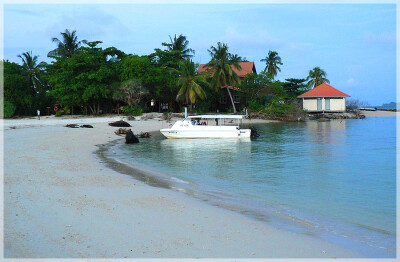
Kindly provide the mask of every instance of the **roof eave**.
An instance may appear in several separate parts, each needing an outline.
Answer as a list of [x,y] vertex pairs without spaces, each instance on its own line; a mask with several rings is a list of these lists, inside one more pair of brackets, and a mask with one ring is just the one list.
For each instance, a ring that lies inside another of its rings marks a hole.
[[299,96],[296,98],[312,98],[327,97],[351,97],[348,95],[344,96]]

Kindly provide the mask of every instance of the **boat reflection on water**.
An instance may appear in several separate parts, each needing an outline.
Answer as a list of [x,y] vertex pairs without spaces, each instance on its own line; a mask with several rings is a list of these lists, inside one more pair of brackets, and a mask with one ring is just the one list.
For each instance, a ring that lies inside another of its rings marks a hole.
[[180,164],[190,164],[200,157],[204,160],[204,157],[210,158],[210,161],[218,159],[224,161],[232,161],[240,155],[242,156],[249,155],[251,151],[251,139],[228,139],[163,139],[159,144],[161,152],[168,152],[172,158],[177,159],[175,158],[182,159]]

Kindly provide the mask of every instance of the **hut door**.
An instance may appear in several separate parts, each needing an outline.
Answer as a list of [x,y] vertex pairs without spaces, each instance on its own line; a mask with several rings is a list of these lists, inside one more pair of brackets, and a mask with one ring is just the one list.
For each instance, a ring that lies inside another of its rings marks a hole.
[[323,99],[319,98],[317,100],[317,109],[318,111],[322,111],[322,100]]
[[330,99],[325,99],[325,110],[330,110]]

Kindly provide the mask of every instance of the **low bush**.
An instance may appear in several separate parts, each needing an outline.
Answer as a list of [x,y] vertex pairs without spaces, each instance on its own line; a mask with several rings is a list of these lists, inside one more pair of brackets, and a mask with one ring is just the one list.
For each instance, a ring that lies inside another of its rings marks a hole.
[[274,102],[266,106],[266,108],[262,111],[266,114],[267,118],[286,121],[304,121],[306,117],[306,112],[301,108],[297,106],[289,104],[279,103]]
[[72,112],[71,111],[69,107],[67,106],[65,106],[62,110],[63,114],[68,115]]
[[265,104],[260,102],[256,100],[251,100],[253,101],[249,101],[248,106],[249,110],[253,112],[258,112],[264,109],[265,108]]
[[142,115],[143,111],[144,110],[140,107],[138,106],[134,107],[136,106],[123,106],[122,109],[122,111],[125,115],[138,116]]

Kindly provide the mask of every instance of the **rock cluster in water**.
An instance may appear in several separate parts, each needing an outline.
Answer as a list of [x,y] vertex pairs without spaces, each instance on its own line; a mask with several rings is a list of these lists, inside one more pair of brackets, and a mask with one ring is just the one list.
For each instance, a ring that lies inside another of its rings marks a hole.
[[344,112],[342,113],[324,113],[308,114],[308,118],[311,120],[326,119],[364,119],[365,117],[366,116],[358,112]]
[[125,141],[126,139],[126,144],[137,143],[139,143],[139,140],[130,129],[126,132]]

